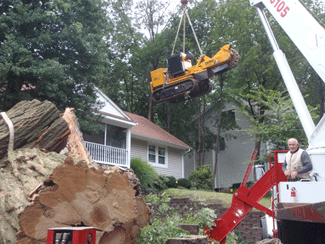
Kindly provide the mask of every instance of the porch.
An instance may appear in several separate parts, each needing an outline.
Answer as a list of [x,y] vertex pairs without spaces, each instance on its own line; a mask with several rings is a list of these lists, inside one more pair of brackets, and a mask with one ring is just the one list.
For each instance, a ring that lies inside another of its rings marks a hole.
[[86,147],[90,154],[93,160],[98,163],[105,164],[121,166],[125,167],[130,168],[130,163],[128,155],[128,150],[126,149],[109,146],[104,145],[96,143],[85,141]]
[[130,168],[130,153],[131,133],[130,128],[124,128],[104,123],[103,123],[102,128],[98,133],[90,135],[84,133],[84,139],[86,147],[89,152],[91,157],[96,163],[120,166]]

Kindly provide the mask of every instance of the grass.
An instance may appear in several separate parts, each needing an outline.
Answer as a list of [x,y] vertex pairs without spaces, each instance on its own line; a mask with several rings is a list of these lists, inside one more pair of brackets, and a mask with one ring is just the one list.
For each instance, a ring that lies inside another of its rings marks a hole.
[[[178,198],[183,198],[188,197],[193,201],[198,201],[208,203],[218,203],[223,205],[224,207],[229,208],[231,204],[232,200],[232,193],[223,193],[212,191],[197,190],[193,190],[174,188],[170,188],[163,191],[169,196],[172,196]],[[263,197],[259,203],[264,206],[268,208],[271,208],[270,197]]]

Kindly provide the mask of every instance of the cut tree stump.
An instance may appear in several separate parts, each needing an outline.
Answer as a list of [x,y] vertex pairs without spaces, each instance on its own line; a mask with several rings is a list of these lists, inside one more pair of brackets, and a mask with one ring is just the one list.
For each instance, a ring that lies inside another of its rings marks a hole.
[[[33,244],[36,240],[41,243],[46,241],[47,232],[48,228],[78,226],[90,226],[99,229],[97,238],[99,244],[108,243],[134,243],[135,239],[140,232],[140,228],[144,227],[149,220],[149,210],[145,208],[145,204],[142,198],[135,198],[135,191],[128,180],[128,176],[118,170],[107,173],[102,169],[89,168],[86,163],[82,162],[74,165],[72,160],[68,158],[64,164],[55,168],[53,172],[48,179],[44,183],[45,187],[41,191],[38,198],[33,205],[26,207],[24,211],[19,214],[21,232],[18,235],[18,240],[17,244],[28,243]],[[107,236],[114,235],[120,242],[113,241]]]
[[[149,221],[149,209],[140,194],[140,183],[132,170],[115,166],[105,166],[105,170],[99,165],[93,163],[83,142],[81,133],[73,109],[67,109],[62,118],[53,103],[34,100],[19,103],[6,113],[14,125],[15,133],[14,151],[10,151],[10,159],[6,158],[7,154],[9,135],[8,125],[0,118],[0,160],[0,244],[46,244],[47,229],[60,227],[81,226],[95,227],[97,229],[96,244],[122,244],[135,243],[136,238],[140,231]],[[63,150],[65,149],[65,155],[56,153]]]

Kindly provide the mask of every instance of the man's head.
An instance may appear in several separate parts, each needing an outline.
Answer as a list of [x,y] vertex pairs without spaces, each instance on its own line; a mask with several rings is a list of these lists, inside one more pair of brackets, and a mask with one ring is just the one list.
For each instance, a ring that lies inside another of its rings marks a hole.
[[288,144],[289,150],[292,154],[293,153],[298,149],[299,145],[298,140],[294,138],[290,138],[288,141]]

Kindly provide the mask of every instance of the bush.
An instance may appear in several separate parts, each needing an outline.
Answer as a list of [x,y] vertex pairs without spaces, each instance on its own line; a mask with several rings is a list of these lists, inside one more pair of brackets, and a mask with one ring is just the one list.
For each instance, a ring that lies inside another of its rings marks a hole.
[[167,185],[168,188],[177,188],[176,178],[172,176],[167,176],[168,180]]
[[191,172],[189,178],[194,184],[197,189],[212,189],[213,184],[212,183],[212,171],[210,166],[206,165],[205,166],[201,166],[199,167],[195,170]]
[[164,190],[168,188],[167,183],[169,182],[169,178],[167,176],[163,175],[159,175],[159,177],[158,178],[154,184],[154,188],[159,191],[160,191]]
[[192,187],[191,181],[187,179],[183,178],[179,179],[178,180],[178,186],[179,186],[189,189]]
[[154,187],[154,184],[157,180],[159,176],[155,169],[145,161],[142,160],[138,158],[135,158],[131,159],[131,169],[132,169],[139,180],[141,184],[141,189],[144,191]]

